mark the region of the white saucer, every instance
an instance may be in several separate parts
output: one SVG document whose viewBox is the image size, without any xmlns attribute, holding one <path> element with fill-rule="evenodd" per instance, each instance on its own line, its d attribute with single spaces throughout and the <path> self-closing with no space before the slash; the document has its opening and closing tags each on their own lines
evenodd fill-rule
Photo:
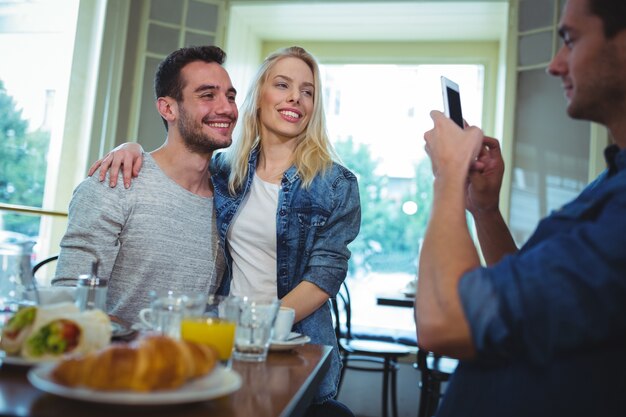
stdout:
<svg viewBox="0 0 626 417">
<path fill-rule="evenodd" d="M 128 336 L 132 334 L 135 330 L 134 330 L 123 325 L 117 322 L 111 322 L 112 333 L 112 337 L 115 338 L 120 338 Z"/>
<path fill-rule="evenodd" d="M 281 341 L 277 340 L 272 340 L 270 346 L 269 351 L 284 351 L 293 349 L 294 347 L 301 346 L 311 341 L 310 336 L 304 335 L 297 333 L 291 332 L 287 339 L 292 339 L 290 340 Z"/>
</svg>

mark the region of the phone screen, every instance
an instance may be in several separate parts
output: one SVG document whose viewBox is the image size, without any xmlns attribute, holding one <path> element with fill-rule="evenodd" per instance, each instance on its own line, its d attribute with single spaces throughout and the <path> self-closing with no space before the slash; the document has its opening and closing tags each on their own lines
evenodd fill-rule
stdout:
<svg viewBox="0 0 626 417">
<path fill-rule="evenodd" d="M 464 125 L 461 107 L 460 96 L 458 85 L 444 77 L 442 77 L 442 85 L 444 96 L 444 102 L 445 114 L 449 117 L 458 125 L 464 129 Z"/>
</svg>

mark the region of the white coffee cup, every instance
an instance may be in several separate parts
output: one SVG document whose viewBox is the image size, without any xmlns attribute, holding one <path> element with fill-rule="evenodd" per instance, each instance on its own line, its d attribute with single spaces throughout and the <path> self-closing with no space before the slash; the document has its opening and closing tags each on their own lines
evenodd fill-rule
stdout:
<svg viewBox="0 0 626 417">
<path fill-rule="evenodd" d="M 295 317 L 295 311 L 293 308 L 285 307 L 280 307 L 275 322 L 273 330 L 273 339 L 279 341 L 283 341 L 287 339 L 290 335 L 293 324 Z"/>
</svg>

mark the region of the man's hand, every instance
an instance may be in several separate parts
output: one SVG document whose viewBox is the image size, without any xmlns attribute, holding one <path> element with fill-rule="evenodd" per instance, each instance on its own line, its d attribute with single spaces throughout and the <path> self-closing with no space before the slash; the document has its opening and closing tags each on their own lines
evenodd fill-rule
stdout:
<svg viewBox="0 0 626 417">
<path fill-rule="evenodd" d="M 467 191 L 466 196 L 466 207 L 471 213 L 475 214 L 481 211 L 498 210 L 500 188 L 501 188 L 504 171 L 504 164 L 499 143 L 496 139 L 484 136 L 482 146 L 476 160 L 472 163 L 468 177 Z"/>
<path fill-rule="evenodd" d="M 499 209 L 499 198 L 504 172 L 504 165 L 499 144 L 496 139 L 484 136 L 481 150 L 476 160 L 471 166 L 467 181 L 466 198 L 465 203 L 466 209 L 470 211 L 474 219 L 478 237 L 484 258 L 488 265 L 493 265 L 498 262 L 506 255 L 517 251 L 517 247 Z"/>
<path fill-rule="evenodd" d="M 442 113 L 438 111 L 431 111 L 430 114 L 435 126 L 424 134 L 425 143 L 425 149 L 431 160 L 433 172 L 436 178 L 442 176 L 448 177 L 450 173 L 466 176 L 469 171 L 470 164 L 476 159 L 479 154 L 483 136 L 481 130 L 476 127 L 468 127 L 462 129 Z"/>
<path fill-rule="evenodd" d="M 99 181 L 104 181 L 107 171 L 109 171 L 109 184 L 113 189 L 117 184 L 119 171 L 121 166 L 123 173 L 123 179 L 125 188 L 130 188 L 131 178 L 137 177 L 143 162 L 142 156 L 143 148 L 137 143 L 128 142 L 118 146 L 110 152 L 103 158 L 95 162 L 90 168 L 88 172 L 88 176 L 92 176 L 99 167 Z"/>
</svg>

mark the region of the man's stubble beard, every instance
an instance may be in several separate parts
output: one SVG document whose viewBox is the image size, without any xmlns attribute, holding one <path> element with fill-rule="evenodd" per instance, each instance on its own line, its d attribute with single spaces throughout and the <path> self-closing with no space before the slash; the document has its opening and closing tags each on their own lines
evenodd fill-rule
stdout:
<svg viewBox="0 0 626 417">
<path fill-rule="evenodd" d="M 181 103 L 179 110 L 180 116 L 178 122 L 178 128 L 185 147 L 193 153 L 204 154 L 209 154 L 215 151 L 230 146 L 232 140 L 230 140 L 226 143 L 208 135 L 202 131 L 202 126 L 195 123 L 188 115 Z M 203 118 L 203 123 L 207 122 Z"/>
<path fill-rule="evenodd" d="M 615 116 L 616 110 L 620 112 L 619 117 L 621 117 L 621 109 L 626 98 L 625 78 L 620 73 L 619 69 L 624 68 L 624 63 L 619 60 L 613 47 L 608 46 L 599 54 L 601 60 L 597 61 L 593 69 L 589 69 L 586 75 L 588 79 L 577 87 L 578 90 L 572 98 L 567 110 L 568 115 L 574 119 L 591 121 L 604 125 Z"/>
</svg>

